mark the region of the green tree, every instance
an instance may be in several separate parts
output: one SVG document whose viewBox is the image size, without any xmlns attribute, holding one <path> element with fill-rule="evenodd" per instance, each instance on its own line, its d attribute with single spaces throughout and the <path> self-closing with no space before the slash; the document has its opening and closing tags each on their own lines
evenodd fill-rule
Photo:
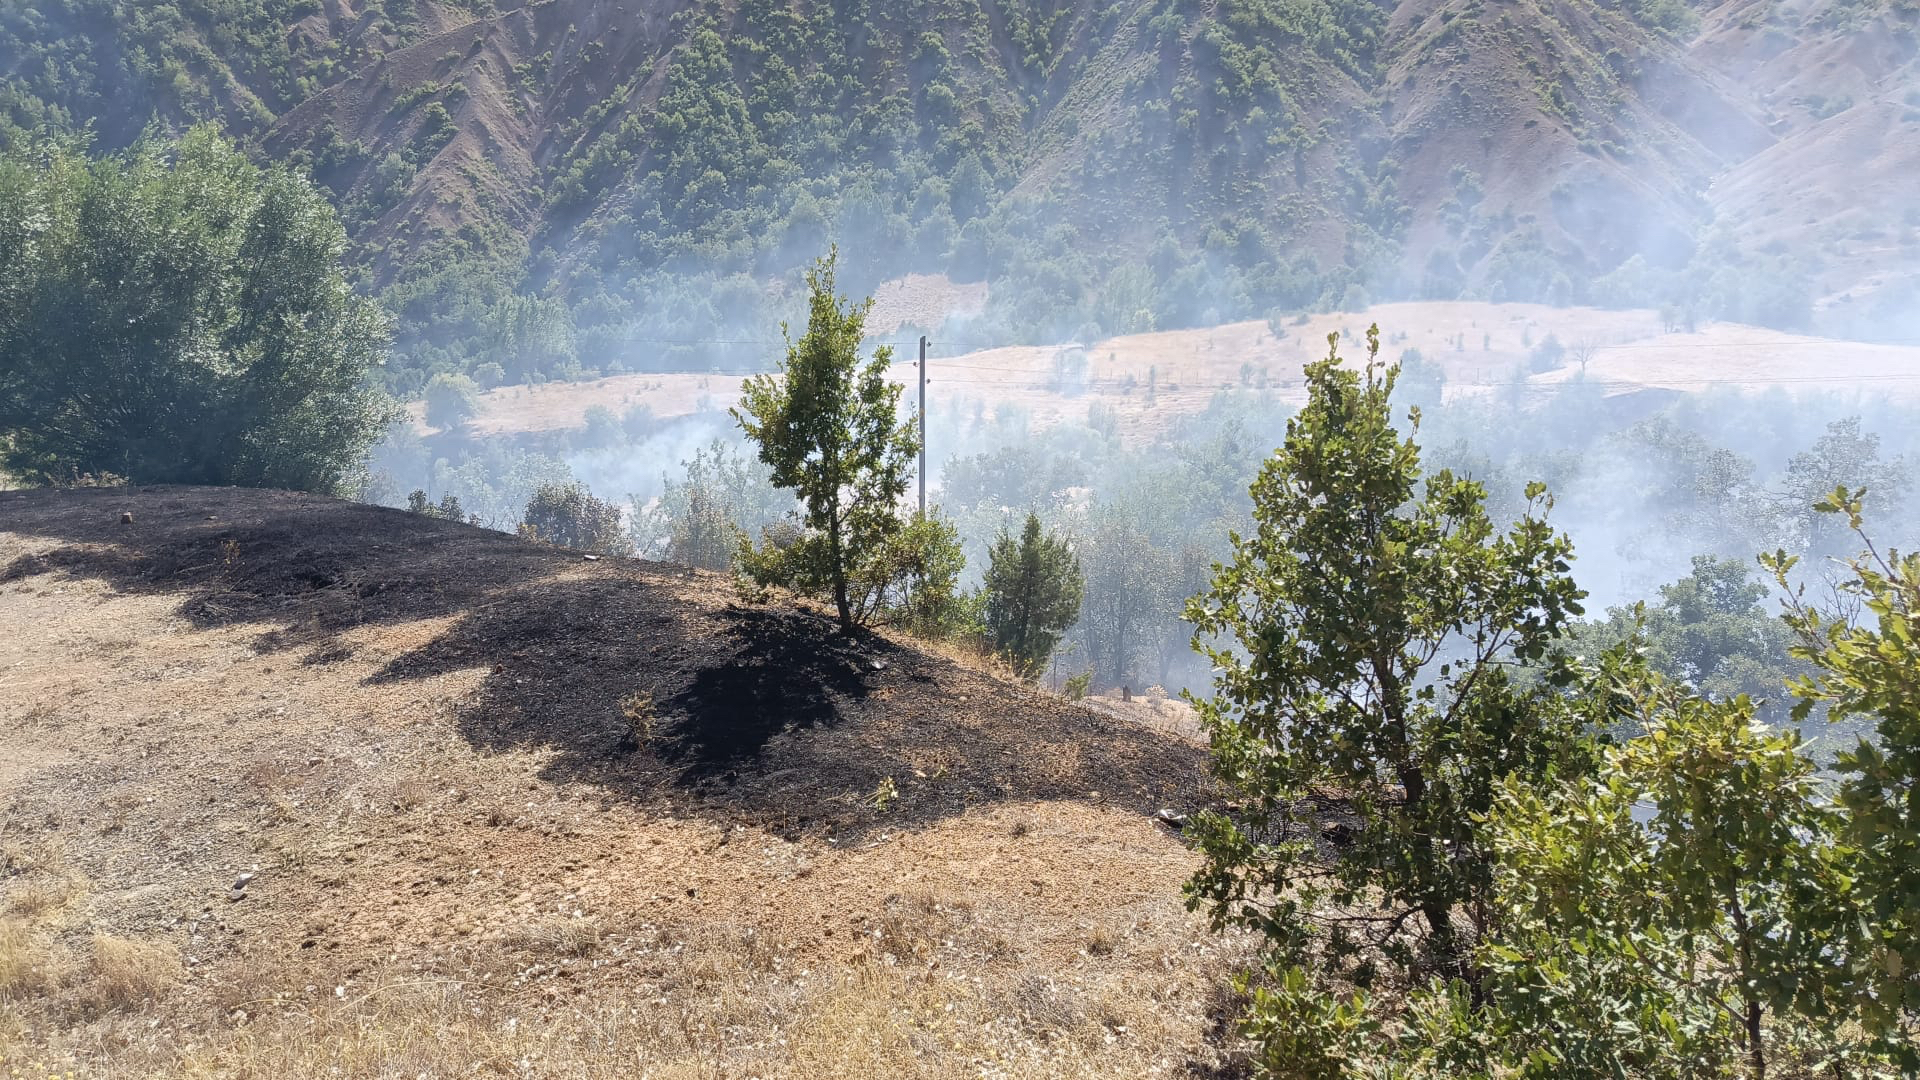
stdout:
<svg viewBox="0 0 1920 1080">
<path fill-rule="evenodd" d="M 856 613 L 851 585 L 905 524 L 898 510 L 919 444 L 912 420 L 898 418 L 899 387 L 886 381 L 892 350 L 882 346 L 863 365 L 858 353 L 871 300 L 852 303 L 835 292 L 836 250 L 806 272 L 811 309 L 806 333 L 796 342 L 786 328 L 787 355 L 779 373 L 752 377 L 743 384 L 741 403 L 732 413 L 748 436 L 758 444 L 760 460 L 770 467 L 773 484 L 794 490 L 803 505 L 804 534 L 788 546 L 765 544 L 751 551 L 743 566 L 759 585 L 777 584 L 831 595 L 842 627 L 849 630 L 874 612 Z"/>
<path fill-rule="evenodd" d="M 1420 449 L 1393 428 L 1389 402 L 1397 370 L 1378 364 L 1378 328 L 1369 329 L 1365 371 L 1344 367 L 1332 335 L 1329 356 L 1305 369 L 1310 397 L 1252 487 L 1254 533 L 1231 536 L 1232 556 L 1187 609 L 1197 647 L 1216 667 L 1214 696 L 1196 704 L 1212 743 L 1214 772 L 1240 806 L 1234 815 L 1200 814 L 1192 829 L 1206 861 L 1189 886 L 1190 904 L 1208 909 L 1214 923 L 1248 925 L 1265 933 L 1283 969 L 1320 944 L 1332 961 L 1376 951 L 1410 964 L 1418 947 L 1433 971 L 1472 977 L 1470 954 L 1491 909 L 1492 863 L 1482 818 L 1508 778 L 1534 779 L 1584 763 L 1579 734 L 1590 721 L 1554 686 L 1513 679 L 1512 663 L 1542 661 L 1583 596 L 1567 573 L 1571 542 L 1548 527 L 1543 486 L 1531 485 L 1524 515 L 1503 534 L 1494 531 L 1480 484 L 1441 470 L 1421 482 Z M 1360 823 L 1330 862 L 1317 854 L 1309 796 L 1340 791 Z"/>
<path fill-rule="evenodd" d="M 1849 968 L 1857 978 L 1851 988 L 1866 1026 L 1883 1037 L 1907 1069 L 1920 1069 L 1920 1044 L 1913 1039 L 1914 1020 L 1920 1013 L 1920 553 L 1880 550 L 1862 530 L 1864 492 L 1840 487 L 1814 505 L 1821 512 L 1838 516 L 1855 533 L 1863 553 L 1845 562 L 1852 577 L 1842 585 L 1841 597 L 1852 602 L 1839 610 L 1821 610 L 1788 584 L 1797 560 L 1781 551 L 1762 559 L 1787 594 L 1787 621 L 1797 639 L 1793 654 L 1815 670 L 1791 683 L 1798 718 L 1823 704 L 1835 722 L 1857 717 L 1873 724 L 1872 735 L 1839 754 L 1832 767 L 1840 778 L 1836 796 L 1841 812 L 1839 859 L 1862 917 L 1849 921 L 1858 934 L 1849 944 Z"/>
<path fill-rule="evenodd" d="M 526 506 L 520 530 L 523 536 L 545 543 L 607 555 L 623 556 L 632 554 L 633 545 L 618 504 L 595 497 L 580 483 L 544 485 L 537 490 Z"/>
<path fill-rule="evenodd" d="M 1811 447 L 1790 459 L 1773 500 L 1793 543 L 1801 553 L 1818 558 L 1855 554 L 1850 546 L 1854 536 L 1845 528 L 1845 520 L 1820 510 L 1825 498 L 1839 485 L 1875 493 L 1876 507 L 1882 511 L 1900 506 L 1912 482 L 1907 464 L 1903 459 L 1882 460 L 1878 435 L 1864 429 L 1858 415 L 1832 421 Z"/>
<path fill-rule="evenodd" d="M 1085 586 L 1078 560 L 1064 541 L 1044 532 L 1038 514 L 1029 513 L 1018 541 L 1003 530 L 991 550 L 989 566 L 985 575 L 985 624 L 995 650 L 1008 659 L 1018 672 L 1029 677 L 1044 668 L 1062 633 L 1078 616 Z"/>
<path fill-rule="evenodd" d="M 1140 522 L 1142 515 L 1129 505 L 1103 505 L 1096 508 L 1082 546 L 1085 553 L 1085 594 L 1082 623 L 1088 654 L 1098 682 L 1105 686 L 1128 684 L 1138 676 L 1142 659 L 1155 643 L 1155 631 L 1181 598 L 1170 596 L 1168 559 Z"/>
<path fill-rule="evenodd" d="M 478 413 L 478 386 L 473 380 L 464 375 L 441 373 L 429 380 L 424 392 L 425 417 L 429 425 L 449 431 L 458 429 Z"/>
<path fill-rule="evenodd" d="M 540 376 L 557 376 L 569 374 L 576 367 L 576 349 L 573 323 L 565 305 L 555 299 L 530 296 L 509 296 L 496 303 L 486 315 L 481 361 L 498 364 L 509 382 L 529 382 Z"/>
<path fill-rule="evenodd" d="M 1819 799 L 1815 764 L 1800 752 L 1797 732 L 1772 732 L 1757 723 L 1750 699 L 1711 700 L 1655 677 L 1627 688 L 1642 735 L 1607 750 L 1596 779 L 1579 778 L 1543 789 L 1509 781 L 1492 821 L 1502 933 L 1484 949 L 1492 1014 L 1479 1026 L 1500 1030 L 1523 1075 L 1545 1078 L 1639 1076 L 1766 1075 L 1770 1063 L 1791 1046 L 1802 1063 L 1853 1048 L 1828 1013 L 1828 948 L 1844 883 L 1828 856 L 1834 813 Z"/>
<path fill-rule="evenodd" d="M 683 463 L 683 479 L 665 478 L 660 498 L 646 502 L 634 499 L 633 530 L 643 555 L 661 555 L 669 561 L 715 571 L 731 570 L 745 541 L 786 516 L 793 504 L 790 495 L 772 486 L 761 463 L 746 458 L 717 438 Z"/>
<path fill-rule="evenodd" d="M 965 637 L 973 632 L 977 617 L 957 587 L 965 562 L 956 525 L 936 514 L 914 516 L 888 540 L 874 557 L 865 561 L 854 584 L 856 616 L 863 622 L 878 614 L 922 637 L 938 639 Z"/>
<path fill-rule="evenodd" d="M 89 159 L 79 141 L 14 141 L 0 158 L 0 432 L 6 470 L 41 481 L 72 472 L 110 472 L 140 481 L 345 490 L 392 411 L 365 383 L 387 346 L 387 326 L 370 302 L 352 293 L 341 267 L 347 240 L 328 203 L 307 179 L 284 168 L 262 169 L 208 128 L 196 128 L 172 147 L 151 136 L 121 155 Z"/>
<path fill-rule="evenodd" d="M 1603 648 L 1632 640 L 1644 649 L 1648 664 L 1664 676 L 1683 682 L 1708 698 L 1723 702 L 1743 694 L 1757 700 L 1756 709 L 1763 718 L 1777 725 L 1790 719 L 1784 680 L 1807 669 L 1788 655 L 1792 636 L 1787 626 L 1761 604 L 1768 590 L 1756 580 L 1750 562 L 1699 554 L 1692 559 L 1692 574 L 1660 588 L 1657 604 L 1609 609 L 1607 621 L 1578 624 L 1572 637 L 1581 644 Z"/>
</svg>

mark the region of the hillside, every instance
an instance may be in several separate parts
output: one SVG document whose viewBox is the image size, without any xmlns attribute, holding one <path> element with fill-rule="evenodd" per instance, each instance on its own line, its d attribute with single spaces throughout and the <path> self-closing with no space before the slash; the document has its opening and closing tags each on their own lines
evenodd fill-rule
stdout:
<svg viewBox="0 0 1920 1080">
<path fill-rule="evenodd" d="M 772 332 L 800 264 L 838 240 L 856 290 L 921 273 L 994 288 L 969 325 L 1000 343 L 1109 336 L 1381 299 L 1481 299 L 1685 308 L 1703 317 L 1900 338 L 1920 256 L 1909 165 L 1920 144 L 1916 12 L 1908 0 L 1621 0 L 1399 0 L 1126 0 L 923 0 L 899 5 L 640 0 L 230 0 L 176 5 L 74 0 L 52 5 L 0 3 L 0 68 L 10 123 L 98 121 L 109 145 L 139 130 L 119 102 L 143 99 L 165 123 L 215 118 L 271 156 L 309 166 L 339 202 L 373 286 L 388 288 L 405 354 L 390 379 L 410 391 L 433 369 L 499 363 L 506 379 L 722 364 L 712 342 Z"/>
<path fill-rule="evenodd" d="M 721 580 L 653 564 L 588 559 L 482 530 L 312 497 L 231 488 L 0 492 L 0 934 L 0 1059 L 100 1076 L 229 1075 L 464 1075 L 508 1061 L 523 1076 L 967 1076 L 1154 1075 L 1212 1068 L 1222 1053 L 1208 1008 L 1244 943 L 1210 935 L 1179 901 L 1194 856 L 1152 815 L 1200 800 L 1203 752 L 1189 743 L 1023 690 L 885 637 L 837 639 L 822 616 L 793 606 L 739 607 Z"/>
</svg>

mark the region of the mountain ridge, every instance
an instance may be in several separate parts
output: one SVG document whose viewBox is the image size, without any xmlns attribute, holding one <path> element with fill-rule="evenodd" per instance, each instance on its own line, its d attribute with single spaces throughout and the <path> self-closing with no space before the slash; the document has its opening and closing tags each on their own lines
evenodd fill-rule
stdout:
<svg viewBox="0 0 1920 1080">
<path fill-rule="evenodd" d="M 570 353 L 582 371 L 701 365 L 702 356 L 636 355 L 634 339 L 725 337 L 725 328 L 770 330 L 796 268 L 837 240 L 850 284 L 860 291 L 913 272 L 996 283 L 985 330 L 1009 341 L 1115 334 L 1397 298 L 1470 298 L 1676 307 L 1709 318 L 1871 333 L 1916 287 L 1920 201 L 1897 182 L 1920 153 L 1915 7 L 1910 0 L 1731 0 L 1694 7 L 1655 0 L 1218 0 L 920 0 L 897 6 L 764 0 L 542 0 L 532 3 L 417 3 L 402 24 L 383 5 L 260 0 L 254 21 L 297 13 L 286 54 L 330 57 L 329 75 L 264 124 L 229 123 L 267 155 L 310 167 L 340 204 L 375 287 L 397 288 L 402 344 L 420 370 L 478 364 L 502 332 L 478 312 L 523 293 L 565 308 Z M 15 32 L 0 52 L 15 97 L 27 83 Z"/>
</svg>

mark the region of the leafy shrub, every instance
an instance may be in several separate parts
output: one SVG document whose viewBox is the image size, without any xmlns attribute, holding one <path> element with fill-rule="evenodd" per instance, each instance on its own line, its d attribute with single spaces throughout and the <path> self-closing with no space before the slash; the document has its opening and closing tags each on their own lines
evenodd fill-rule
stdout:
<svg viewBox="0 0 1920 1080">
<path fill-rule="evenodd" d="M 527 505 L 520 528 L 521 535 L 539 542 L 606 555 L 623 556 L 632 554 L 633 543 L 626 527 L 623 512 L 617 503 L 596 498 L 580 483 L 544 485 L 537 490 Z"/>
<path fill-rule="evenodd" d="M 345 233 L 311 181 L 284 168 L 262 170 L 210 129 L 199 128 L 171 147 L 149 138 L 123 154 L 88 160 L 77 143 L 12 141 L 0 161 L 0 354 L 0 463 L 16 475 L 47 481 L 77 471 L 120 474 L 141 483 L 233 484 L 324 491 L 345 491 L 392 411 L 364 382 L 385 351 L 388 328 L 371 303 L 353 294 L 342 271 Z"/>
<path fill-rule="evenodd" d="M 424 393 L 425 417 L 429 425 L 446 430 L 455 430 L 478 414 L 478 385 L 468 376 L 442 373 L 434 376 L 428 383 Z"/>
</svg>

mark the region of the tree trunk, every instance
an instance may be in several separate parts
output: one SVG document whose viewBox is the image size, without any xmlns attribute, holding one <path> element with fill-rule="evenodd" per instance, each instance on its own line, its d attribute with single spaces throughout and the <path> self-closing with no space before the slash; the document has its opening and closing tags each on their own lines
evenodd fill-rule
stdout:
<svg viewBox="0 0 1920 1080">
<path fill-rule="evenodd" d="M 1744 1005 L 1744 1024 L 1753 1080 L 1765 1080 L 1766 1066 L 1762 1026 L 1763 1006 L 1752 986 L 1753 971 L 1752 940 L 1749 921 L 1736 894 L 1729 902 L 1729 914 L 1739 939 L 1739 947 Z"/>
<path fill-rule="evenodd" d="M 834 595 L 840 626 L 843 631 L 850 631 L 854 625 L 849 601 L 845 561 L 840 532 L 840 521 L 837 505 L 829 515 L 829 537 Z"/>
</svg>

